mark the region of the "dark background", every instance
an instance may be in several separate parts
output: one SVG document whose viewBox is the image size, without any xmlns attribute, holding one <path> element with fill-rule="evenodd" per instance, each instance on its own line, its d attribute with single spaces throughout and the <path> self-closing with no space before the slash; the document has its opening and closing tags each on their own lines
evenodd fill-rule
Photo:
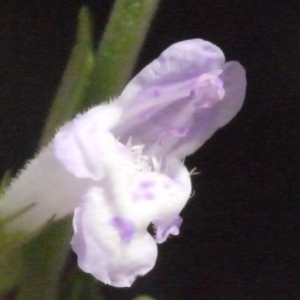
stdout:
<svg viewBox="0 0 300 300">
<path fill-rule="evenodd" d="M 136 282 L 131 289 L 115 289 L 106 287 L 103 292 L 112 299 L 130 299 L 134 294 L 145 293 L 153 296 L 160 300 L 207 299 L 300 299 L 300 270 L 299 182 L 300 45 L 300 5 L 298 0 L 266 1 L 237 1 L 163 0 L 154 20 L 135 72 L 139 70 L 171 44 L 181 40 L 199 37 L 209 40 L 221 47 L 229 60 L 235 59 L 241 62 L 247 70 L 248 88 L 246 100 L 241 112 L 230 124 L 221 130 L 194 155 L 186 161 L 190 169 L 196 166 L 202 174 L 192 177 L 196 194 L 181 213 L 184 219 L 181 234 L 159 247 L 159 257 L 154 270 Z M 92 10 L 95 22 L 95 38 L 99 40 L 113 1 L 41 1 L 0 1 L 0 157 L 0 174 L 7 169 L 17 170 L 34 154 L 45 118 L 66 63 L 74 40 L 77 14 L 81 4 L 86 3 Z"/>
</svg>

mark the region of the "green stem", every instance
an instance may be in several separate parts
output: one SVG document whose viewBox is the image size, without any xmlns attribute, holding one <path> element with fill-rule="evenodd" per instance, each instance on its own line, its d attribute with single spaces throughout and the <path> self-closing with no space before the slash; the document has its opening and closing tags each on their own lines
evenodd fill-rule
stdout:
<svg viewBox="0 0 300 300">
<path fill-rule="evenodd" d="M 37 237 L 24 246 L 23 250 L 24 262 L 25 266 L 23 271 L 23 275 L 17 300 L 52 300 L 56 299 L 57 294 L 58 282 L 60 277 L 60 273 L 66 261 L 66 257 L 69 250 L 69 244 L 72 232 L 71 219 L 72 218 L 68 217 L 50 226 Z"/>
<path fill-rule="evenodd" d="M 100 43 L 98 52 L 96 53 L 94 69 L 91 75 L 89 93 L 88 91 L 86 101 L 93 105 L 117 95 L 121 92 L 128 80 L 131 74 L 155 12 L 160 0 L 116 0 L 107 26 L 103 37 Z"/>
</svg>

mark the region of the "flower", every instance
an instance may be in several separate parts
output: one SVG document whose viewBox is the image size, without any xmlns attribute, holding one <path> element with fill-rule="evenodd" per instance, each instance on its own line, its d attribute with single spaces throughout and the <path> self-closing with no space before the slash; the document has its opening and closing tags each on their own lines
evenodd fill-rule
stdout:
<svg viewBox="0 0 300 300">
<path fill-rule="evenodd" d="M 209 42 L 199 39 L 194 39 L 176 43 L 163 52 L 159 57 L 143 69 L 126 87 L 119 97 L 111 102 L 94 107 L 65 125 L 58 131 L 53 140 L 25 169 L 13 183 L 0 203 L 0 212 L 11 213 L 16 205 L 21 208 L 32 203 L 37 203 L 34 207 L 12 222 L 11 228 L 25 228 L 32 230 L 43 225 L 48 218 L 60 218 L 74 211 L 73 225 L 74 233 L 71 243 L 73 250 L 77 253 L 79 267 L 105 283 L 119 287 L 131 286 L 137 276 L 142 276 L 154 267 L 157 256 L 157 243 L 162 243 L 171 235 L 178 235 L 182 221 L 180 213 L 191 195 L 191 182 L 189 172 L 183 163 L 183 159 L 197 150 L 218 129 L 230 121 L 241 108 L 245 94 L 246 80 L 244 68 L 237 62 L 225 62 L 224 54 L 218 47 Z M 154 237 L 148 231 L 149 225 L 154 228 Z"/>
</svg>

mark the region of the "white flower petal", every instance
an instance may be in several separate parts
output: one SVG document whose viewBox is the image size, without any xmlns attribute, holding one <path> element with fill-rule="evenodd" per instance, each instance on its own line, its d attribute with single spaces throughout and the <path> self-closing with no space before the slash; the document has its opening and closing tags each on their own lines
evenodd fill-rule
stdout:
<svg viewBox="0 0 300 300">
<path fill-rule="evenodd" d="M 157 247 L 155 241 L 145 229 L 135 228 L 133 219 L 132 223 L 134 228 L 131 239 L 124 239 L 124 234 L 121 227 L 116 225 L 114 221 L 116 217 L 110 204 L 111 200 L 107 199 L 107 195 L 103 188 L 92 188 L 83 198 L 75 212 L 73 223 L 75 231 L 71 243 L 72 247 L 78 256 L 78 263 L 81 269 L 97 278 L 105 283 L 118 287 L 123 287 L 130 286 L 137 277 L 145 274 L 154 267 L 157 256 Z"/>
<path fill-rule="evenodd" d="M 90 109 L 87 113 L 77 116 L 73 121 L 68 123 L 59 130 L 53 141 L 56 157 L 65 168 L 79 178 L 91 178 L 95 180 L 100 180 L 103 176 L 102 164 L 101 160 L 108 155 L 113 155 L 118 149 L 115 148 L 116 145 L 114 136 L 108 131 L 118 122 L 121 112 L 120 108 L 110 104 L 106 105 L 101 105 Z"/>
</svg>

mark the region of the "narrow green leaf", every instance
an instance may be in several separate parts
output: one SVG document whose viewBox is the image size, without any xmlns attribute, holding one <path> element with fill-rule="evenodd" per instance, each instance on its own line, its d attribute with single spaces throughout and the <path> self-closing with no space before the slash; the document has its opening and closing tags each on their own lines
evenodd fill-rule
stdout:
<svg viewBox="0 0 300 300">
<path fill-rule="evenodd" d="M 112 97 L 118 95 L 123 89 L 130 77 L 151 22 L 159 2 L 159 0 L 116 0 L 108 23 L 103 37 L 100 43 L 99 48 L 96 54 L 94 68 L 91 75 L 90 86 L 86 96 L 85 105 L 93 105 L 103 101 L 108 100 Z"/>
<path fill-rule="evenodd" d="M 61 279 L 61 283 L 60 294 L 58 298 L 60 300 L 100 300 L 104 299 L 99 295 L 99 282 L 91 275 L 83 272 L 79 270 L 77 266 L 74 266 L 71 270 L 67 270 L 67 271 Z"/>
<path fill-rule="evenodd" d="M 52 300 L 56 299 L 59 277 L 60 279 L 60 273 L 65 264 L 67 254 L 69 250 L 69 244 L 72 232 L 71 217 L 68 217 L 50 226 L 37 237 L 23 247 L 24 265 L 22 277 L 22 281 L 20 287 L 20 291 L 17 298 L 19 300 L 30 300 L 35 299 Z"/>
<path fill-rule="evenodd" d="M 78 111 L 78 107 L 81 107 L 81 102 L 84 94 L 87 88 L 89 77 L 93 64 L 93 38 L 90 11 L 84 6 L 80 11 L 78 21 L 78 27 L 76 41 L 59 87 L 47 120 L 45 126 L 40 143 L 41 147 L 45 145 L 50 141 L 58 127 L 75 116 Z"/>
<path fill-rule="evenodd" d="M 10 250 L 0 254 L 0 297 L 9 292 L 12 288 L 18 284 L 20 278 L 22 267 L 22 261 L 23 263 L 21 252 L 20 250 L 13 250 L 13 252 L 10 248 Z"/>
<path fill-rule="evenodd" d="M 10 233 L 8 234 L 4 232 L 2 226 L 0 226 L 0 255 L 8 249 L 14 249 L 19 247 L 25 243 L 33 237 L 34 236 L 25 232 L 20 232 L 22 231 Z"/>
</svg>

